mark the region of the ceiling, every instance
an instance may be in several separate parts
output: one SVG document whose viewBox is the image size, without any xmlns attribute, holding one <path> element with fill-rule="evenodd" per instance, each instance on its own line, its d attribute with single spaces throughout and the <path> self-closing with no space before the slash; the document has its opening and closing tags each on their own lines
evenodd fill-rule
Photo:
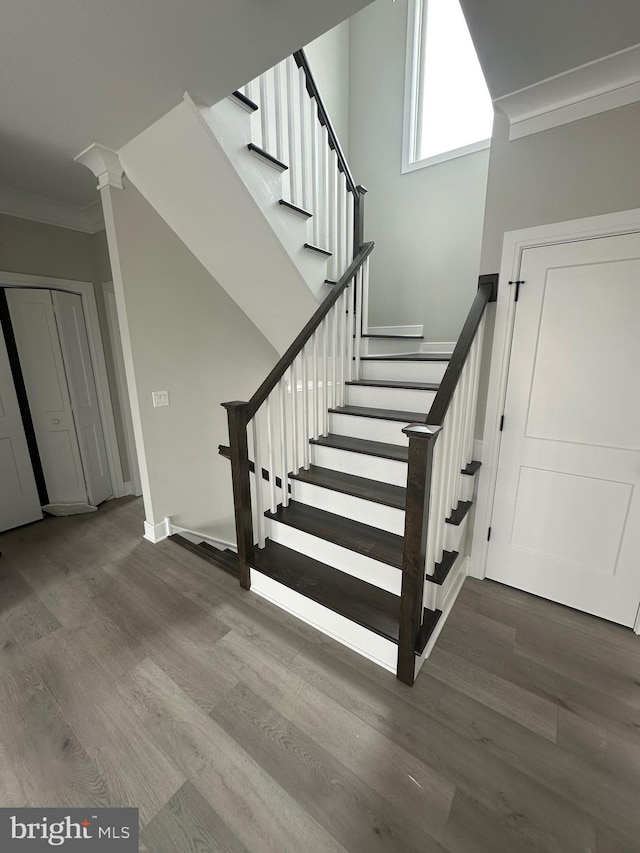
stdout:
<svg viewBox="0 0 640 853">
<path fill-rule="evenodd" d="M 73 157 L 94 141 L 118 149 L 178 103 L 186 90 L 200 103 L 213 104 L 287 55 L 368 4 L 367 0 L 138 0 L 2 0 L 2 25 L 0 29 L 0 186 L 82 208 L 96 201 L 95 179 L 83 166 L 73 163 Z"/>
<path fill-rule="evenodd" d="M 640 0 L 460 0 L 462 5 L 493 100 L 548 78 L 640 43 Z"/>
</svg>

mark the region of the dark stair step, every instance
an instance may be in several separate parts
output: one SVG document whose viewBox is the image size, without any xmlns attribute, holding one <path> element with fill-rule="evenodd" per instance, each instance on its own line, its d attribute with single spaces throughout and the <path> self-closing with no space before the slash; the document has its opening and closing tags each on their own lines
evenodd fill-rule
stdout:
<svg viewBox="0 0 640 853">
<path fill-rule="evenodd" d="M 458 526 L 460 525 L 472 507 L 472 501 L 459 501 L 457 507 L 451 512 L 450 516 L 446 519 L 446 523 Z"/>
<path fill-rule="evenodd" d="M 325 279 L 324 282 L 325 285 L 334 286 L 338 283 L 337 282 L 336 280 Z"/>
<path fill-rule="evenodd" d="M 265 517 L 300 530 L 391 566 L 401 569 L 402 563 L 403 537 L 388 532 L 296 501 L 291 501 L 287 507 L 279 506 L 276 513 L 266 512 Z"/>
<path fill-rule="evenodd" d="M 470 476 L 474 476 L 480 468 L 482 464 L 480 461 L 472 461 L 463 469 L 462 469 L 461 473 Z"/>
<path fill-rule="evenodd" d="M 277 169 L 278 171 L 283 172 L 288 169 L 288 166 L 266 151 L 253 143 L 249 143 L 247 147 L 250 152 L 266 161 L 271 166 Z"/>
<path fill-rule="evenodd" d="M 360 379 L 362 380 L 352 380 L 345 383 L 347 385 L 386 388 L 417 390 L 422 390 L 437 391 L 441 383 L 408 381 L 378 380 Z"/>
<path fill-rule="evenodd" d="M 408 457 L 408 447 L 352 437 L 329 433 L 327 436 L 322 436 L 317 439 L 311 439 L 309 443 L 343 450 L 399 461 L 406 462 Z"/>
<path fill-rule="evenodd" d="M 362 334 L 361 337 L 364 338 L 380 339 L 399 340 L 424 340 L 424 335 L 404 335 L 382 334 Z"/>
<path fill-rule="evenodd" d="M 328 412 L 333 413 L 387 420 L 400 422 L 417 423 L 426 423 L 427 412 L 420 413 L 392 410 L 370 407 L 348 406 L 330 408 Z"/>
<path fill-rule="evenodd" d="M 332 257 L 332 252 L 324 248 L 305 242 L 303 247 L 319 254 L 325 257 Z"/>
<path fill-rule="evenodd" d="M 453 567 L 460 553 L 456 551 L 444 551 L 442 561 L 435 564 L 435 570 L 433 575 L 425 575 L 426 579 L 438 585 L 442 585 L 446 579 L 450 571 Z"/>
<path fill-rule="evenodd" d="M 252 113 L 258 110 L 259 108 L 257 104 L 241 92 L 236 90 L 232 93 L 231 97 L 237 101 L 245 110 Z"/>
<path fill-rule="evenodd" d="M 312 213 L 307 210 L 296 205 L 281 198 L 278 203 L 284 208 L 294 213 L 304 219 L 308 219 L 312 217 Z"/>
<path fill-rule="evenodd" d="M 291 479 L 350 495 L 384 505 L 403 510 L 405 509 L 406 492 L 405 488 L 317 466 L 311 465 L 308 470 L 301 469 L 299 473 L 291 475 Z"/>
<path fill-rule="evenodd" d="M 223 551 L 212 546 L 204 542 L 197 544 L 192 542 L 179 534 L 173 534 L 168 538 L 173 542 L 221 569 L 236 578 L 239 576 L 239 566 L 237 554 L 229 549 Z"/>
<path fill-rule="evenodd" d="M 419 353 L 408 353 L 406 354 L 384 355 L 374 355 L 360 356 L 361 360 L 399 361 L 425 361 L 446 362 L 450 361 L 450 356 L 446 356 L 441 354 Z"/>
<path fill-rule="evenodd" d="M 395 595 L 335 569 L 323 563 L 277 543 L 267 540 L 263 549 L 256 549 L 252 565 L 255 569 L 300 594 L 393 642 L 398 643 L 400 599 Z M 440 611 L 433 612 L 424 609 L 423 626 L 416 643 L 416 654 L 421 654 L 440 616 Z"/>
</svg>

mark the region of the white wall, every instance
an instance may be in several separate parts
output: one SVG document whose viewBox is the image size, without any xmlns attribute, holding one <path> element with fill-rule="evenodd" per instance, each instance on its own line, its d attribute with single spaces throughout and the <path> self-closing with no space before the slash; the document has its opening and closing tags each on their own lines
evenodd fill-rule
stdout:
<svg viewBox="0 0 640 853">
<path fill-rule="evenodd" d="M 349 110 L 350 46 L 350 23 L 349 19 L 330 30 L 304 48 L 320 93 L 344 152 L 348 155 L 349 141 Z"/>
<path fill-rule="evenodd" d="M 377 0 L 350 19 L 350 98 L 349 153 L 355 179 L 370 191 L 365 200 L 366 238 L 377 242 L 371 264 L 372 277 L 370 322 L 375 325 L 424 324 L 426 339 L 450 341 L 457 338 L 477 286 L 488 162 L 488 150 L 402 175 L 401 171 L 407 14 L 408 0 Z"/>
<path fill-rule="evenodd" d="M 229 444 L 225 411 L 220 405 L 223 401 L 249 399 L 278 358 L 276 352 L 220 286 L 134 187 L 127 183 L 125 190 L 111 190 L 117 246 L 130 344 L 130 365 L 133 371 L 134 414 L 147 518 L 158 525 L 167 515 L 180 526 L 226 540 L 234 539 L 233 504 L 229 461 L 218 455 L 218 444 Z M 152 391 L 169 390 L 170 407 L 153 409 Z M 256 291 L 256 300 L 268 299 L 267 293 Z M 114 263 L 114 282 L 118 285 Z"/>
</svg>

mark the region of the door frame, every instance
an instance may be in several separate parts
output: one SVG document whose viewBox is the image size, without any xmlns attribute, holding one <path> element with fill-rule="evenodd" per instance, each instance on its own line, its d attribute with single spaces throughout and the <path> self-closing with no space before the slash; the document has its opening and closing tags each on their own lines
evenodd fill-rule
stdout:
<svg viewBox="0 0 640 853">
<path fill-rule="evenodd" d="M 0 271 L 0 287 L 7 287 L 58 290 L 74 293 L 81 297 L 91 357 L 94 370 L 99 409 L 103 427 L 109 471 L 112 483 L 114 498 L 122 497 L 127 494 L 124 483 L 109 384 L 94 286 L 92 282 L 69 280 L 50 277 Z"/>
<path fill-rule="evenodd" d="M 640 232 L 640 208 L 505 232 L 503 246 L 491 355 L 487 365 L 487 353 L 483 355 L 484 369 L 489 371 L 486 411 L 483 431 L 481 468 L 472 544 L 469 575 L 479 579 L 485 579 L 489 547 L 488 533 L 492 517 L 501 439 L 499 426 L 505 403 L 515 316 L 513 289 L 507 282 L 519 280 L 524 250 L 558 244 Z M 635 633 L 640 634 L 640 606 L 634 628 Z"/>
</svg>

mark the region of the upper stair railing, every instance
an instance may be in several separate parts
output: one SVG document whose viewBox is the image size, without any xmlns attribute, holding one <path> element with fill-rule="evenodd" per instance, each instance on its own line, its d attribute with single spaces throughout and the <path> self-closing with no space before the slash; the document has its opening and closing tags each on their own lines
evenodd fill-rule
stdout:
<svg viewBox="0 0 640 853">
<path fill-rule="evenodd" d="M 289 475 L 310 466 L 309 440 L 328 433 L 328 409 L 344 405 L 345 383 L 358 377 L 364 294 L 368 284 L 368 260 L 374 244 L 365 243 L 337 284 L 256 392 L 248 402 L 228 402 L 223 404 L 227 410 L 238 552 L 241 586 L 250 589 L 250 568 L 256 545 L 263 548 L 265 541 L 265 510 L 276 512 L 279 503 L 286 507 L 289 500 Z M 268 488 L 260 475 L 250 479 L 250 470 L 261 471 L 263 460 L 269 473 Z"/>
<path fill-rule="evenodd" d="M 288 167 L 283 179 L 284 200 L 312 214 L 313 244 L 330 252 L 329 267 L 329 280 L 338 281 L 363 243 L 364 224 L 363 211 L 363 196 L 366 190 L 356 184 L 320 95 L 304 51 L 300 50 L 242 88 L 241 93 L 259 107 L 254 130 L 255 143 Z"/>
<path fill-rule="evenodd" d="M 433 596 L 435 588 L 432 582 L 444 563 L 446 520 L 456 508 L 462 489 L 463 470 L 473 461 L 473 441 L 484 325 L 484 316 L 487 303 L 497 298 L 497 275 L 480 276 L 477 293 L 425 423 L 408 425 L 403 431 L 409 437 L 409 445 L 402 578 L 397 678 L 412 685 L 415 677 L 415 648 L 422 626 L 424 609 L 434 610 Z"/>
</svg>

